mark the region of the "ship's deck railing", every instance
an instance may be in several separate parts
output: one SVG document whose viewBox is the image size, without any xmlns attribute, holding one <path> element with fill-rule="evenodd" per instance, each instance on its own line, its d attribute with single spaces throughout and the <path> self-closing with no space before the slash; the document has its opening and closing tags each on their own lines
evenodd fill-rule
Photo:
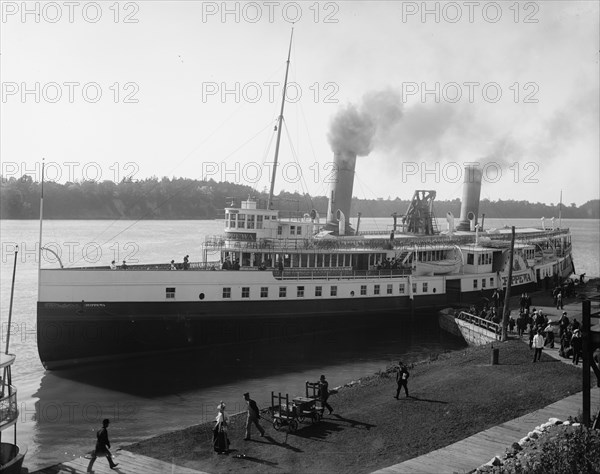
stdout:
<svg viewBox="0 0 600 474">
<path fill-rule="evenodd" d="M 474 244 L 476 238 L 475 233 L 467 235 L 455 235 L 451 237 L 444 235 L 416 235 L 412 237 L 397 238 L 392 241 L 386 237 L 390 234 L 377 231 L 360 232 L 361 235 L 382 235 L 382 239 L 316 239 L 312 238 L 294 239 L 261 239 L 257 241 L 237 240 L 221 236 L 206 236 L 204 244 L 205 248 L 222 249 L 239 249 L 277 251 L 309 251 L 355 249 L 387 249 L 391 250 L 410 249 L 416 247 L 421 249 L 434 245 L 455 245 Z M 569 229 L 546 230 L 540 229 L 536 232 L 516 233 L 515 240 L 526 243 L 543 241 L 555 237 L 567 234 Z M 485 237 L 493 241 L 506 241 L 510 234 L 491 234 L 481 233 L 479 237 Z"/>
<path fill-rule="evenodd" d="M 283 274 L 277 270 L 273 270 L 273 275 L 276 279 L 283 280 L 306 280 L 323 279 L 327 280 L 348 279 L 359 279 L 370 278 L 389 279 L 401 276 L 407 276 L 411 274 L 411 269 L 365 270 L 359 270 L 345 269 L 341 270 L 335 269 L 293 269 L 285 268 Z"/>
<path fill-rule="evenodd" d="M 18 417 L 17 391 L 15 387 L 11 385 L 4 385 L 4 392 L 0 392 L 0 430 L 16 421 Z"/>
<path fill-rule="evenodd" d="M 500 324 L 485 319 L 474 315 L 464 311 L 462 311 L 455 317 L 464 321 L 485 329 L 495 333 L 498 338 L 501 333 L 501 328 Z"/>
</svg>

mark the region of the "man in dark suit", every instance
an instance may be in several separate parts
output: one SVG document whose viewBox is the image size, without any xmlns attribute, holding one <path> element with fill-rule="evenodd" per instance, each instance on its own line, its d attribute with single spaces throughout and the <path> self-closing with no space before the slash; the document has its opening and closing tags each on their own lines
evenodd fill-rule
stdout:
<svg viewBox="0 0 600 474">
<path fill-rule="evenodd" d="M 243 394 L 248 406 L 248 412 L 247 416 L 245 436 L 244 440 L 250 440 L 251 425 L 254 424 L 261 434 L 261 437 L 263 437 L 266 431 L 260 426 L 259 422 L 260 414 L 259 409 L 255 401 L 251 399 L 248 392 Z"/>
<path fill-rule="evenodd" d="M 404 387 L 406 397 L 410 397 L 409 396 L 407 385 L 408 378 L 410 374 L 409 373 L 407 367 L 402 363 L 404 362 L 399 362 L 399 369 L 396 376 L 397 386 L 397 392 L 395 398 L 398 400 L 401 388 Z"/>
<path fill-rule="evenodd" d="M 88 473 L 92 471 L 92 467 L 95 461 L 98 456 L 105 456 L 109 463 L 110 469 L 114 469 L 119 465 L 113 462 L 111 454 L 109 450 L 110 446 L 107 429 L 110 423 L 109 419 L 104 419 L 102 428 L 97 432 L 97 440 L 95 449 L 92 453 L 91 459 L 87 469 Z"/>
<path fill-rule="evenodd" d="M 321 403 L 323 407 L 328 409 L 330 415 L 333 411 L 333 408 L 329 405 L 327 401 L 329 397 L 329 393 L 328 384 L 324 375 L 321 374 L 319 382 L 319 395 Z"/>
</svg>

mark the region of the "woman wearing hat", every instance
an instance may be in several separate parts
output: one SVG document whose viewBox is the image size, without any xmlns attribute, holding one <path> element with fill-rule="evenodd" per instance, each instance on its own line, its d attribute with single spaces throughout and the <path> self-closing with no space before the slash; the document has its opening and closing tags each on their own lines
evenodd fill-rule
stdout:
<svg viewBox="0 0 600 474">
<path fill-rule="evenodd" d="M 227 453 L 229 450 L 229 442 L 227 434 L 227 427 L 229 419 L 228 415 L 225 412 L 225 403 L 221 401 L 217 407 L 218 411 L 216 418 L 216 423 L 213 429 L 213 447 L 216 452 L 220 454 Z"/>
</svg>

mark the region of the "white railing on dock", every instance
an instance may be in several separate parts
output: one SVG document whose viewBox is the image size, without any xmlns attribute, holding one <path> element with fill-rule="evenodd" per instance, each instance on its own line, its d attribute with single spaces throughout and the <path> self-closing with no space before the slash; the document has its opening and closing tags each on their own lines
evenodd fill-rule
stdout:
<svg viewBox="0 0 600 474">
<path fill-rule="evenodd" d="M 483 328 L 495 333 L 498 338 L 501 333 L 501 325 L 492 321 L 487 320 L 478 316 L 473 315 L 462 310 L 456 317 L 456 318 L 478 326 L 479 327 Z"/>
</svg>

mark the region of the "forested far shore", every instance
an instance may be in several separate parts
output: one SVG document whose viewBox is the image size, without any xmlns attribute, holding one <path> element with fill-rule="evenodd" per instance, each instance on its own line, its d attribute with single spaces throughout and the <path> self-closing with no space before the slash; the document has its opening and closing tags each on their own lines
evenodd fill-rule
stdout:
<svg viewBox="0 0 600 474">
<path fill-rule="evenodd" d="M 256 199 L 263 208 L 268 196 L 265 189 L 261 192 L 247 186 L 232 183 L 176 178 L 150 178 L 143 180 L 124 180 L 118 183 L 111 181 L 87 181 L 62 183 L 44 182 L 44 219 L 213 219 L 224 216 L 224 208 L 249 197 Z M 26 174 L 19 178 L 0 178 L 0 219 L 39 219 L 41 185 Z M 558 204 L 532 203 L 527 201 L 505 200 L 492 201 L 483 198 L 480 204 L 479 214 L 491 218 L 544 218 L 558 217 Z M 399 215 L 405 214 L 410 200 L 397 198 L 368 200 L 353 198 L 352 206 L 353 218 L 360 212 L 363 217 L 387 217 L 395 212 Z M 274 207 L 286 211 L 304 213 L 316 208 L 321 216 L 325 216 L 328 202 L 325 196 L 312 197 L 307 194 L 282 192 L 274 200 Z M 561 205 L 561 218 L 600 218 L 600 199 L 594 199 L 578 207 L 574 203 Z M 447 212 L 452 212 L 456 218 L 460 215 L 460 198 L 448 201 L 434 201 L 434 212 L 437 217 L 445 217 Z"/>
</svg>

